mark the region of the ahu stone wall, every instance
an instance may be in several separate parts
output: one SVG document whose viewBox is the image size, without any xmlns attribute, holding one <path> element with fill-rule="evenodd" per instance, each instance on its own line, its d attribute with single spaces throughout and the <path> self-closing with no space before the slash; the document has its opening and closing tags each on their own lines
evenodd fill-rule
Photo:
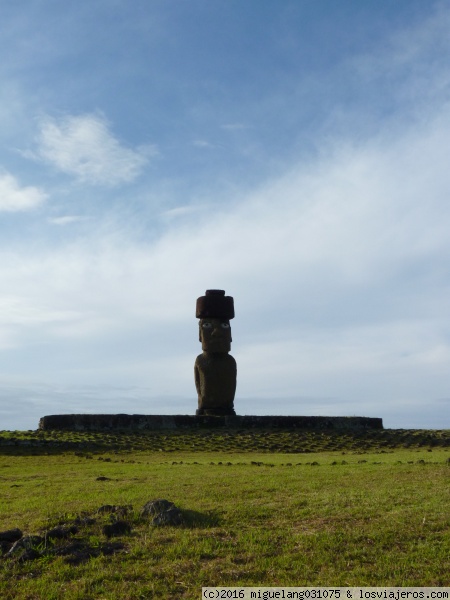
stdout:
<svg viewBox="0 0 450 600">
<path fill-rule="evenodd" d="M 366 429 L 383 429 L 382 418 L 358 417 L 295 416 L 230 416 L 182 415 L 138 415 L 116 414 L 66 414 L 64 415 L 52 415 L 41 417 L 39 424 L 39 429 L 46 430 L 101 431 L 124 430 L 165 430 L 197 428 L 265 429 L 355 430 Z"/>
</svg>

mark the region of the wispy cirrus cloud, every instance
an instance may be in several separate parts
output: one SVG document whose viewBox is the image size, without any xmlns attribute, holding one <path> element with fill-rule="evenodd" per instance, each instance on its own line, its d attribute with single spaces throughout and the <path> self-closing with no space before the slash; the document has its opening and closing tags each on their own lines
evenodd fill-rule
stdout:
<svg viewBox="0 0 450 600">
<path fill-rule="evenodd" d="M 165 211 L 160 215 L 164 218 L 169 220 L 192 215 L 197 214 L 206 207 L 203 205 L 187 205 L 183 206 L 179 206 Z"/>
<path fill-rule="evenodd" d="M 82 216 L 76 215 L 66 215 L 64 216 L 49 218 L 48 222 L 54 225 L 63 226 L 71 224 L 85 221 L 89 220 L 89 217 Z"/>
<path fill-rule="evenodd" d="M 155 148 L 151 146 L 143 147 L 136 149 L 128 148 L 119 142 L 111 132 L 105 119 L 101 116 L 93 114 L 85 114 L 77 116 L 66 116 L 59 119 L 48 117 L 41 120 L 37 148 L 32 156 L 52 166 L 63 173 L 74 176 L 81 182 L 97 185 L 115 186 L 135 180 L 148 162 L 150 156 L 157 153 Z"/>
<path fill-rule="evenodd" d="M 225 130 L 232 131 L 236 131 L 241 130 L 248 129 L 249 126 L 243 123 L 235 122 L 237 123 L 228 123 L 221 125 L 221 128 Z"/>
<path fill-rule="evenodd" d="M 32 210 L 42 204 L 47 199 L 47 194 L 39 188 L 32 186 L 21 186 L 17 179 L 9 173 L 4 172 L 0 174 L 0 211 L 9 212 L 16 212 Z"/>
</svg>

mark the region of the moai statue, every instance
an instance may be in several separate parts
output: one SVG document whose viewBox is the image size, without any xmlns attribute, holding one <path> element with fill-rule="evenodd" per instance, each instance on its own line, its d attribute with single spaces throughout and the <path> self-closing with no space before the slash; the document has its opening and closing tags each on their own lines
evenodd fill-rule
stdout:
<svg viewBox="0 0 450 600">
<path fill-rule="evenodd" d="M 202 344 L 202 353 L 196 359 L 194 369 L 198 401 L 197 415 L 235 415 L 234 406 L 234 399 L 236 387 L 236 360 L 229 354 L 232 340 L 231 336 L 230 319 L 234 318 L 234 305 L 233 298 L 225 295 L 225 290 L 207 290 L 204 296 L 197 299 L 196 308 L 196 317 L 200 319 L 199 324 L 199 339 Z"/>
</svg>

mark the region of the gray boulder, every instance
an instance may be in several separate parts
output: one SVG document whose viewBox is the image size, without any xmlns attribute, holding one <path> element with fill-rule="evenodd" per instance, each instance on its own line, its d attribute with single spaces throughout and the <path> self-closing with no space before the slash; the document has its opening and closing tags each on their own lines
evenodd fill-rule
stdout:
<svg viewBox="0 0 450 600">
<path fill-rule="evenodd" d="M 174 507 L 174 503 L 164 499 L 159 499 L 155 500 L 152 500 L 146 503 L 143 508 L 141 512 L 141 516 L 155 516 Z"/>
<path fill-rule="evenodd" d="M 154 517 L 152 521 L 153 525 L 171 525 L 175 526 L 183 524 L 183 516 L 181 510 L 175 506 L 174 507 L 162 512 L 155 517 Z"/>
<path fill-rule="evenodd" d="M 174 503 L 164 499 L 158 499 L 147 502 L 144 506 L 141 512 L 141 516 L 148 517 L 153 517 L 152 524 L 157 526 L 164 525 L 181 525 L 183 522 L 183 513 Z"/>
</svg>

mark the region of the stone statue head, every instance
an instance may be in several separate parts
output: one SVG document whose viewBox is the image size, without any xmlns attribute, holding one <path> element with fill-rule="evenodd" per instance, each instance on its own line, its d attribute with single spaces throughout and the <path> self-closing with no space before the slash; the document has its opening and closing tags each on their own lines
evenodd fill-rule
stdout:
<svg viewBox="0 0 450 600">
<path fill-rule="evenodd" d="M 225 290 L 207 290 L 204 296 L 197 299 L 196 310 L 196 316 L 200 319 L 199 326 L 199 339 L 202 344 L 202 350 L 207 352 L 220 353 L 226 353 L 230 351 L 232 338 L 231 337 L 230 319 L 234 318 L 234 302 L 232 297 L 225 295 Z"/>
</svg>

